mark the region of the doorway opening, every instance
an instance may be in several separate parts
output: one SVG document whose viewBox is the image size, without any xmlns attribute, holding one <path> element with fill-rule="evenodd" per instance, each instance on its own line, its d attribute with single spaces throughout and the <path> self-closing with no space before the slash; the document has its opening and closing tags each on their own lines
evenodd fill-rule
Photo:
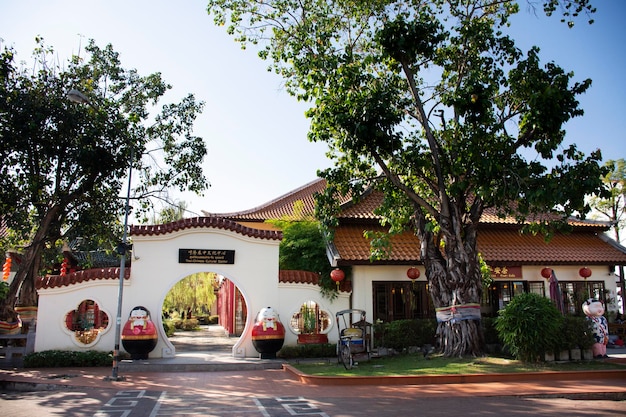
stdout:
<svg viewBox="0 0 626 417">
<path fill-rule="evenodd" d="M 175 347 L 177 356 L 182 355 L 204 354 L 219 355 L 224 354 L 231 355 L 233 347 L 239 340 L 246 323 L 247 311 L 245 301 L 239 289 L 234 283 L 223 276 L 214 272 L 199 272 L 187 276 L 180 280 L 168 291 L 162 306 L 162 320 L 165 332 L 170 342 Z"/>
</svg>

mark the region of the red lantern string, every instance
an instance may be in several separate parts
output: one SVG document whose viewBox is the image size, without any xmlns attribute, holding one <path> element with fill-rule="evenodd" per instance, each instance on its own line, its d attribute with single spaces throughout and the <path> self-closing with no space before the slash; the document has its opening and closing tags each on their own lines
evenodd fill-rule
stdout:
<svg viewBox="0 0 626 417">
<path fill-rule="evenodd" d="M 5 262 L 3 266 L 3 281 L 8 281 L 10 275 L 12 264 L 12 259 L 10 256 L 5 259 Z"/>
<path fill-rule="evenodd" d="M 68 271 L 68 261 L 65 257 L 61 265 L 60 275 L 63 276 L 67 275 Z"/>
</svg>

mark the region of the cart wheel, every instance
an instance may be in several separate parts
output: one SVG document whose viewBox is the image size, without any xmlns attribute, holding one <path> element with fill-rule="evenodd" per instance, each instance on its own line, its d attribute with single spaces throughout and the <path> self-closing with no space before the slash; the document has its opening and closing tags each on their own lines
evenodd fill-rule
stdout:
<svg viewBox="0 0 626 417">
<path fill-rule="evenodd" d="M 346 370 L 350 370 L 352 368 L 353 364 L 353 360 L 350 347 L 349 344 L 346 344 L 341 346 L 340 355 L 341 360 Z"/>
</svg>

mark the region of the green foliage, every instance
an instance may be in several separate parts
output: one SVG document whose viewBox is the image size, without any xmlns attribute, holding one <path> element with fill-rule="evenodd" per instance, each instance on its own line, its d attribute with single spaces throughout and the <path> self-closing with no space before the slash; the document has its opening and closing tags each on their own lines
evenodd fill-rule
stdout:
<svg viewBox="0 0 626 417">
<path fill-rule="evenodd" d="M 590 349 L 594 342 L 593 331 L 590 321 L 585 317 L 572 316 L 568 315 L 563 318 L 562 326 L 559 332 L 559 340 L 558 351 L 578 348 L 583 349 Z"/>
<path fill-rule="evenodd" d="M 374 326 L 374 336 L 376 346 L 391 348 L 400 352 L 404 351 L 410 347 L 427 345 L 425 344 L 435 345 L 435 335 L 437 327 L 437 322 L 433 319 L 414 319 L 410 320 L 397 320 L 387 323 L 379 323 Z"/>
<path fill-rule="evenodd" d="M 8 293 L 9 291 L 9 285 L 7 282 L 3 281 L 1 282 L 0 283 L 0 300 L 4 299 Z"/>
<path fill-rule="evenodd" d="M 327 143 L 334 166 L 318 174 L 327 180 L 328 190 L 318 197 L 316 212 L 328 238 L 332 236 L 340 201 L 336 195 L 360 196 L 363 190 L 374 188 L 385 195 L 377 212 L 385 229 L 394 234 L 409 229 L 420 238 L 424 264 L 436 306 L 447 306 L 459 298 L 468 303 L 479 303 L 484 274 L 478 257 L 476 231 L 484 209 L 495 207 L 501 215 L 514 216 L 522 225 L 530 218 L 555 219 L 528 225 L 530 230 L 548 234 L 566 227 L 568 217 L 574 214 L 586 215 L 590 209 L 585 196 L 601 192 L 602 157 L 598 150 L 585 157 L 575 146 L 565 144 L 564 123 L 583 114 L 577 98 L 590 87 L 591 80 L 576 80 L 573 74 L 552 62 L 541 64 L 537 47 L 523 52 L 507 34 L 510 17 L 519 11 L 521 1 L 485 2 L 481 0 L 455 1 L 393 1 L 371 0 L 339 2 L 246 2 L 227 0 L 209 0 L 207 11 L 243 45 L 259 45 L 261 58 L 271 60 L 273 69 L 284 78 L 288 93 L 312 105 L 305 115 L 312 121 L 308 140 Z M 479 333 L 463 330 L 459 343 L 443 343 L 447 355 L 477 355 Z M 594 13 L 587 0 L 544 0 L 545 11 L 551 15 L 562 3 L 567 20 L 581 13 Z M 388 257 L 390 239 L 371 231 L 372 260 Z"/>
<path fill-rule="evenodd" d="M 495 323 L 499 338 L 513 355 L 518 359 L 528 362 L 535 362 L 542 361 L 546 352 L 554 352 L 559 346 L 563 337 L 561 333 L 563 322 L 563 316 L 548 298 L 532 293 L 525 293 L 514 297 L 508 305 L 500 311 Z"/>
<path fill-rule="evenodd" d="M 165 319 L 163 320 L 162 321 L 163 327 L 165 334 L 169 337 L 173 336 L 176 330 L 176 326 L 173 319 Z"/>
<path fill-rule="evenodd" d="M 191 331 L 199 329 L 199 323 L 197 319 L 186 319 L 182 321 L 182 327 L 181 325 L 182 330 L 187 331 Z"/>
<path fill-rule="evenodd" d="M 282 230 L 283 236 L 279 249 L 279 268 L 282 270 L 301 270 L 315 272 L 320 275 L 320 285 L 322 294 L 331 299 L 335 297 L 337 291 L 335 282 L 330 277 L 331 267 L 326 254 L 326 244 L 318 222 L 314 221 L 297 221 L 280 220 L 271 222 Z"/>
<path fill-rule="evenodd" d="M 336 357 L 336 344 L 301 344 L 303 345 L 289 346 L 283 346 L 277 354 L 277 357 L 286 359 L 303 358 L 321 358 Z"/>
<path fill-rule="evenodd" d="M 23 267 L 18 270 L 7 299 L 14 300 L 21 285 L 21 302 L 37 302 L 34 281 L 40 272 L 41 256 L 44 251 L 53 250 L 55 242 L 62 238 L 68 241 L 81 237 L 98 243 L 107 242 L 105 249 L 116 246 L 122 231 L 120 220 L 124 213 L 123 189 L 131 164 L 134 170 L 135 187 L 132 191 L 131 203 L 137 215 L 151 208 L 154 198 L 168 201 L 167 192 L 173 188 L 201 193 L 208 185 L 202 171 L 202 160 L 207 153 L 203 139 L 193 135 L 193 123 L 204 106 L 190 94 L 177 103 L 163 103 L 162 99 L 170 87 L 157 72 L 143 77 L 136 70 L 123 68 L 118 55 L 110 44 L 101 48 L 91 39 L 84 49 L 84 56 L 73 56 L 62 63 L 54 50 L 38 37 L 32 65 L 18 65 L 15 50 L 5 46 L 0 53 L 0 113 L 2 117 L 2 129 L 0 133 L 0 158 L 4 162 L 0 174 L 0 216 L 6 223 L 13 243 L 25 246 Z M 85 95 L 81 103 L 69 102 L 67 93 L 73 89 L 79 90 Z M 0 317 L 10 313 L 11 305 L 4 303 L 0 306 Z"/>
<path fill-rule="evenodd" d="M 217 285 L 215 273 L 196 273 L 186 277 L 174 285 L 167 294 L 163 303 L 163 312 L 177 312 L 177 317 L 189 312 L 195 315 L 203 315 L 215 301 L 216 297 L 214 291 L 215 286 Z"/>
<path fill-rule="evenodd" d="M 24 357 L 24 367 L 29 368 L 43 368 L 66 367 L 99 367 L 112 366 L 113 356 L 111 352 L 93 351 L 73 351 L 49 350 L 48 351 L 36 352 L 29 354 Z"/>
<path fill-rule="evenodd" d="M 591 206 L 604 217 L 606 217 L 613 226 L 615 234 L 615 240 L 620 243 L 620 231 L 626 227 L 626 162 L 623 158 L 616 160 L 610 160 L 605 163 L 605 167 L 609 170 L 603 178 L 603 182 L 608 192 L 606 196 L 593 196 L 590 202 Z"/>
</svg>

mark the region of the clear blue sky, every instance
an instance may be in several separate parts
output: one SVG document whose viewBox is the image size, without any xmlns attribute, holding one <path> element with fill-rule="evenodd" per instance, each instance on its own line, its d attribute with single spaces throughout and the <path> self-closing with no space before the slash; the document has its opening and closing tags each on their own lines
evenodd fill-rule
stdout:
<svg viewBox="0 0 626 417">
<path fill-rule="evenodd" d="M 188 202 L 192 211 L 198 213 L 203 210 L 215 213 L 245 210 L 258 206 L 315 179 L 317 170 L 331 166 L 325 156 L 325 145 L 308 143 L 306 136 L 309 124 L 304 115 L 305 105 L 297 102 L 284 91 L 281 79 L 266 71 L 267 63 L 259 60 L 253 50 L 242 51 L 225 32 L 223 28 L 216 28 L 207 13 L 205 0 L 0 0 L 0 37 L 5 45 L 13 45 L 18 53 L 18 60 L 28 61 L 35 45 L 34 38 L 40 34 L 56 51 L 60 61 L 65 61 L 92 37 L 100 47 L 110 43 L 118 51 L 124 68 L 137 68 L 141 74 L 160 72 L 173 89 L 166 98 L 176 100 L 191 92 L 207 104 L 196 125 L 195 133 L 206 140 L 208 151 L 203 170 L 212 185 L 202 198 L 185 195 L 179 197 Z M 524 50 L 534 44 L 540 46 L 542 61 L 554 61 L 566 69 L 574 71 L 576 79 L 593 78 L 592 88 L 580 100 L 586 116 L 567 125 L 567 143 L 574 142 L 586 153 L 598 148 L 602 149 L 604 160 L 626 158 L 626 83 L 624 72 L 626 65 L 626 0 L 604 0 L 599 2 L 594 26 L 580 21 L 572 31 L 555 18 L 536 17 L 524 10 L 512 29 L 518 44 Z"/>
</svg>

